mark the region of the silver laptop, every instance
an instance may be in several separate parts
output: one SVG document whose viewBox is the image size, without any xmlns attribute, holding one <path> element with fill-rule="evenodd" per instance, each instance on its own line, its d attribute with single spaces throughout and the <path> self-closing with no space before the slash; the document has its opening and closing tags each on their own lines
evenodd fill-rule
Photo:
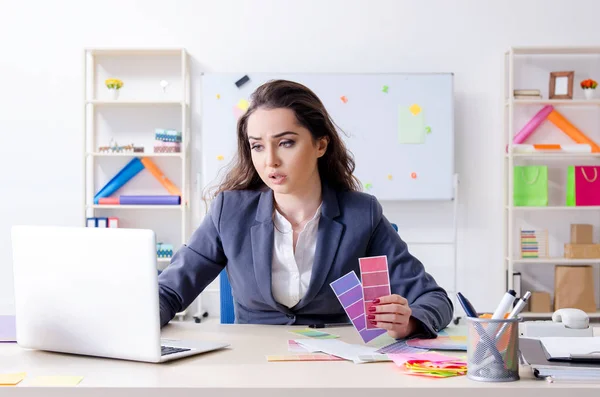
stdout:
<svg viewBox="0 0 600 397">
<path fill-rule="evenodd" d="M 13 265 L 14 269 L 17 343 L 24 348 L 148 362 L 163 362 L 227 347 L 228 344 L 204 341 L 160 340 L 160 329 L 155 236 L 154 231 L 135 229 L 36 226 L 13 226 L 12 233 Z"/>
</svg>

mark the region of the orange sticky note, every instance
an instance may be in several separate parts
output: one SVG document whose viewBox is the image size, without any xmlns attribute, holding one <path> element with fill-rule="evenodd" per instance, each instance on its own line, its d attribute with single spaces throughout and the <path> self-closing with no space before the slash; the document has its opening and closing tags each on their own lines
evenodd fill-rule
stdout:
<svg viewBox="0 0 600 397">
<path fill-rule="evenodd" d="M 414 172 L 411 173 L 411 178 L 414 179 L 418 178 L 417 177 L 417 174 Z"/>
<path fill-rule="evenodd" d="M 343 101 L 341 102 L 347 103 L 348 101 L 347 97 L 346 96 L 342 96 L 339 98 Z"/>
</svg>

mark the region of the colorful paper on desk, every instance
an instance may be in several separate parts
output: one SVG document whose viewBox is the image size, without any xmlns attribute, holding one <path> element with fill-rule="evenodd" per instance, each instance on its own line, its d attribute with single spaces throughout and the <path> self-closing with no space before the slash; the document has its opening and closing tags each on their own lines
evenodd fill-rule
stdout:
<svg viewBox="0 0 600 397">
<path fill-rule="evenodd" d="M 409 346 L 405 340 L 400 340 L 382 347 L 377 350 L 378 353 L 385 354 L 392 354 L 413 353 L 420 353 L 427 352 L 428 349 Z"/>
<path fill-rule="evenodd" d="M 339 336 L 338 335 L 330 334 L 326 332 L 310 329 L 303 329 L 299 330 L 295 330 L 289 331 L 296 334 L 319 339 L 332 339 L 339 338 Z"/>
<path fill-rule="evenodd" d="M 467 350 L 467 336 L 439 336 L 434 339 L 411 339 L 406 342 L 408 346 L 423 348 L 434 350 L 442 350 L 463 351 Z"/>
<path fill-rule="evenodd" d="M 309 354 L 287 355 L 270 355 L 266 357 L 268 362 L 278 362 L 301 361 L 344 361 L 344 358 L 336 357 L 328 354 L 317 353 L 313 354 Z"/>
<path fill-rule="evenodd" d="M 0 374 L 0 386 L 14 386 L 21 382 L 26 376 L 27 374 L 23 372 L 24 373 L 22 373 Z"/>
<path fill-rule="evenodd" d="M 387 256 L 377 256 L 373 257 L 369 257 L 359 258 L 359 263 L 361 275 L 365 313 L 369 314 L 369 308 L 374 305 L 373 301 L 379 297 L 390 295 L 391 293 L 390 283 L 388 269 Z M 366 329 L 379 329 L 368 320 L 366 324 Z"/>
<path fill-rule="evenodd" d="M 436 362 L 444 362 L 465 361 L 460 358 L 449 356 L 434 352 L 426 352 L 422 353 L 410 353 L 388 354 L 388 356 L 396 365 L 403 368 L 405 363 L 411 360 L 429 361 Z"/>
<path fill-rule="evenodd" d="M 376 329 L 370 330 L 366 328 L 366 318 L 364 310 L 363 289 L 356 274 L 353 270 L 330 284 L 330 285 L 348 316 L 351 320 L 355 328 L 359 333 L 364 342 L 366 343 L 387 332 L 382 329 Z"/>
<path fill-rule="evenodd" d="M 299 344 L 294 340 L 288 340 L 288 350 L 289 352 L 302 353 L 306 353 L 309 351 L 301 345 Z"/>
<path fill-rule="evenodd" d="M 366 362 L 358 358 L 361 356 L 376 354 L 376 348 L 360 345 L 349 344 L 339 340 L 327 339 L 323 340 L 315 339 L 300 339 L 294 341 L 303 346 L 311 352 L 321 352 L 346 359 L 358 364 Z"/>
<path fill-rule="evenodd" d="M 16 320 L 14 315 L 0 315 L 0 342 L 16 342 Z"/>
<path fill-rule="evenodd" d="M 37 376 L 32 382 L 29 386 L 54 386 L 58 387 L 71 386 L 76 386 L 83 380 L 83 376 Z"/>
<path fill-rule="evenodd" d="M 460 360 L 452 361 L 436 362 L 425 360 L 409 360 L 404 365 L 404 370 L 407 374 L 438 378 L 443 378 L 455 376 L 466 375 L 467 371 L 467 363 Z"/>
</svg>

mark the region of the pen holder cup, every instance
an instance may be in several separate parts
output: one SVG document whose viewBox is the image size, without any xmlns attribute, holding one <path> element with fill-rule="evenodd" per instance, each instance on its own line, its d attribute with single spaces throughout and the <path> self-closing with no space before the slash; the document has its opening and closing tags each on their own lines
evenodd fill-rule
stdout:
<svg viewBox="0 0 600 397">
<path fill-rule="evenodd" d="M 520 319 L 497 319 L 499 320 L 467 317 L 467 377 L 473 380 L 488 382 L 506 382 L 519 380 L 519 362 L 518 353 L 519 349 L 518 326 Z"/>
</svg>

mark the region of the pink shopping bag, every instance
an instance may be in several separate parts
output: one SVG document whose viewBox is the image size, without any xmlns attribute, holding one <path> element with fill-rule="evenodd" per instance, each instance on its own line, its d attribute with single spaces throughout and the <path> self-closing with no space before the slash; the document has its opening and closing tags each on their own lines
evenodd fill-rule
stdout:
<svg viewBox="0 0 600 397">
<path fill-rule="evenodd" d="M 596 206 L 600 205 L 600 167 L 594 166 L 575 166 L 575 174 L 576 206 Z"/>
</svg>

